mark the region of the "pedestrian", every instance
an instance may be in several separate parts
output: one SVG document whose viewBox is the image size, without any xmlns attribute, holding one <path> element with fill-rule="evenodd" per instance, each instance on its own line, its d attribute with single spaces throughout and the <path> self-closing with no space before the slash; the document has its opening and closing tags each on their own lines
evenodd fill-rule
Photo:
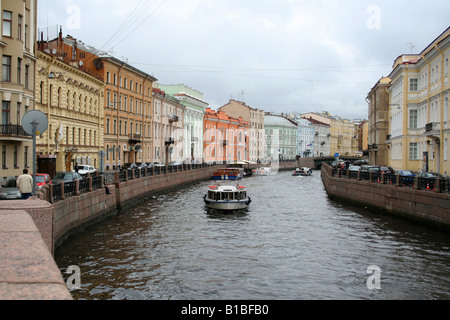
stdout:
<svg viewBox="0 0 450 320">
<path fill-rule="evenodd" d="M 28 174 L 28 170 L 27 169 L 23 169 L 23 174 L 19 176 L 16 182 L 17 187 L 18 187 L 20 192 L 21 192 L 22 199 L 27 199 L 32 195 L 33 187 L 33 178 L 32 176 Z"/>
<path fill-rule="evenodd" d="M 79 169 L 78 165 L 76 162 L 75 167 L 74 169 L 76 170 L 74 171 L 78 173 Z"/>
</svg>

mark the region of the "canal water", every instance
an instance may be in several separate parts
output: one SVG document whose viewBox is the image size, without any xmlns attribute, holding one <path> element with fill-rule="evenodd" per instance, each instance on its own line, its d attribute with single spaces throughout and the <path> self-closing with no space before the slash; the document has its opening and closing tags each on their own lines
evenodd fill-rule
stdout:
<svg viewBox="0 0 450 320">
<path fill-rule="evenodd" d="M 376 299 L 450 299 L 450 237 L 448 233 L 390 216 L 344 205 L 330 200 L 325 193 L 319 170 L 309 177 L 292 177 L 289 172 L 282 172 L 269 176 L 254 176 L 241 180 L 240 184 L 245 185 L 253 201 L 247 211 L 227 215 L 209 211 L 204 207 L 203 197 L 211 181 L 201 182 L 186 188 L 151 198 L 135 207 L 113 216 L 71 237 L 56 249 L 55 259 L 62 272 L 72 265 L 80 267 L 81 289 L 72 292 L 74 299 L 182 300 L 269 300 Z"/>
</svg>

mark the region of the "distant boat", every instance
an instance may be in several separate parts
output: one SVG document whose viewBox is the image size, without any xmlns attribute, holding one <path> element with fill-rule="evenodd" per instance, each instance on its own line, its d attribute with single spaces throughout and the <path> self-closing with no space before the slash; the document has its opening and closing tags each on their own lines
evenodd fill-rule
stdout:
<svg viewBox="0 0 450 320">
<path fill-rule="evenodd" d="M 246 187 L 237 185 L 238 186 L 210 186 L 206 195 L 204 195 L 204 201 L 207 207 L 213 209 L 224 211 L 228 211 L 228 212 L 237 210 L 246 209 L 251 202 L 251 198 L 247 195 L 247 191 Z"/>
<path fill-rule="evenodd" d="M 292 176 L 309 176 L 313 173 L 312 172 L 311 168 L 305 167 L 300 167 L 302 168 L 297 168 L 292 172 Z"/>
<path fill-rule="evenodd" d="M 256 168 L 252 170 L 253 175 L 257 175 L 266 176 L 270 174 L 271 172 L 271 168 L 269 167 L 259 167 L 261 168 Z"/>
<path fill-rule="evenodd" d="M 212 180 L 238 180 L 243 178 L 244 176 L 244 169 L 242 168 L 222 168 L 224 169 L 219 169 L 215 171 L 212 175 Z"/>
</svg>

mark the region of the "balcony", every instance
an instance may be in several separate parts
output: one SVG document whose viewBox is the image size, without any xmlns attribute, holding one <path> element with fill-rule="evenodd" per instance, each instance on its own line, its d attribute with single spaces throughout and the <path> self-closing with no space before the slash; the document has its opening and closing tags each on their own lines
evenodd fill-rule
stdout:
<svg viewBox="0 0 450 320">
<path fill-rule="evenodd" d="M 165 145 L 170 145 L 175 143 L 175 142 L 174 138 L 172 138 L 168 137 L 170 138 L 165 138 L 164 141 L 165 141 Z"/>
<path fill-rule="evenodd" d="M 177 122 L 179 121 L 179 117 L 176 115 L 170 115 L 169 117 L 169 121 L 170 123 Z"/>
<path fill-rule="evenodd" d="M 133 144 L 140 143 L 142 141 L 142 137 L 141 134 L 137 133 L 135 134 L 131 134 L 129 137 L 129 144 Z"/>
<path fill-rule="evenodd" d="M 0 140 L 4 139 L 13 140 L 23 141 L 27 141 L 32 138 L 32 136 L 26 133 L 21 125 L 3 124 L 1 125 Z M 18 139 L 13 139 L 16 138 Z"/>
<path fill-rule="evenodd" d="M 427 137 L 434 138 L 439 138 L 440 136 L 440 125 L 442 125 L 438 122 L 433 122 L 435 123 L 430 123 L 426 124 L 425 129 L 425 133 Z"/>
</svg>

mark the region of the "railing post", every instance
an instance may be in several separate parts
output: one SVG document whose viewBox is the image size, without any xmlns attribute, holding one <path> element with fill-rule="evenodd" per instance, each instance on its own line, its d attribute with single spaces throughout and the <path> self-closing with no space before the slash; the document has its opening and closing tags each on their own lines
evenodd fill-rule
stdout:
<svg viewBox="0 0 450 320">
<path fill-rule="evenodd" d="M 120 182 L 119 177 L 119 171 L 115 171 L 114 174 L 114 184 L 116 185 Z M 127 177 L 128 173 L 129 172 L 125 171 L 125 181 L 127 181 Z M 102 178 L 103 183 L 104 185 L 104 181 Z"/>
<path fill-rule="evenodd" d="M 441 192 L 440 187 L 440 178 L 438 177 L 436 177 L 435 182 L 435 192 L 439 193 Z"/>
<path fill-rule="evenodd" d="M 383 185 L 385 181 L 384 179 L 385 177 L 385 172 L 383 172 L 382 171 L 381 176 L 380 180 L 382 181 L 380 181 Z"/>
<path fill-rule="evenodd" d="M 64 186 L 64 182 L 62 182 L 60 183 L 61 187 L 61 200 L 65 200 L 66 199 L 65 196 Z"/>
<path fill-rule="evenodd" d="M 47 192 L 48 198 L 48 202 L 53 204 L 54 203 L 53 198 L 53 184 L 48 184 L 47 187 L 48 185 Z"/>
<path fill-rule="evenodd" d="M 357 172 L 357 180 L 361 180 L 361 173 L 359 169 Z"/>
<path fill-rule="evenodd" d="M 93 191 L 93 179 L 89 174 L 89 182 L 88 191 L 91 192 Z"/>
<path fill-rule="evenodd" d="M 369 171 L 369 181 L 372 182 L 374 181 L 372 181 L 373 177 L 373 171 Z"/>
<path fill-rule="evenodd" d="M 417 190 L 419 189 L 418 180 L 419 182 L 419 177 L 417 176 L 415 176 L 414 179 L 414 184 L 412 188 Z"/>
<path fill-rule="evenodd" d="M 80 194 L 80 189 L 79 191 L 80 184 L 80 180 L 76 179 L 78 180 L 75 180 L 75 196 L 81 195 Z"/>
</svg>

